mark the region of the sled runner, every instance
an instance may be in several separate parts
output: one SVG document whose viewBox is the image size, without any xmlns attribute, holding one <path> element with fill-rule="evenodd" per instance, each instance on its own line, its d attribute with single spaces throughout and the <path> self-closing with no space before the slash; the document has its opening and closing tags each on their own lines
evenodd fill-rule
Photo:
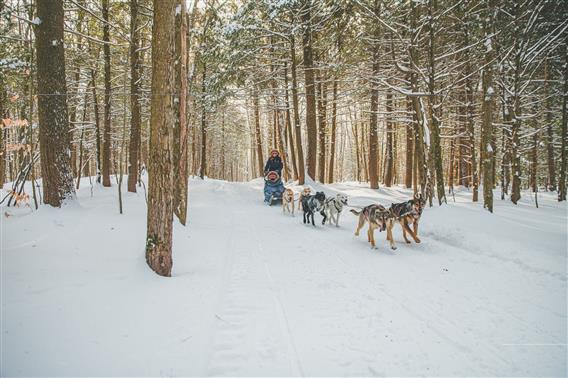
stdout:
<svg viewBox="0 0 568 378">
<path fill-rule="evenodd" d="M 265 182 L 264 187 L 264 200 L 265 204 L 272 205 L 276 203 L 281 203 L 283 194 L 285 190 L 284 184 L 282 182 L 280 175 L 274 171 L 269 171 L 264 178 Z"/>
</svg>

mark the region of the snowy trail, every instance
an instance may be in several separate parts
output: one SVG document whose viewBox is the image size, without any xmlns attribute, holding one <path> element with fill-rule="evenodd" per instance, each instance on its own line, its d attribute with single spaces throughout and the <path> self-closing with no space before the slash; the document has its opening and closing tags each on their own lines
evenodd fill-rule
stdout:
<svg viewBox="0 0 568 378">
<path fill-rule="evenodd" d="M 174 269 L 172 279 L 157 278 L 145 266 L 143 254 L 145 211 L 143 194 L 125 195 L 125 216 L 115 214 L 115 193 L 97 187 L 91 199 L 88 187 L 79 192 L 80 205 L 60 210 L 43 209 L 32 215 L 15 214 L 2 222 L 2 375 L 110 375 L 365 376 L 389 375 L 506 376 L 564 375 L 566 371 L 566 209 L 543 197 L 538 211 L 527 203 L 517 207 L 498 201 L 494 216 L 486 213 L 458 193 L 456 204 L 426 209 L 420 232 L 423 243 L 405 245 L 398 225 L 394 233 L 398 249 L 391 252 L 382 233 L 377 233 L 378 249 L 371 251 L 364 235 L 353 237 L 356 218 L 346 211 L 338 228 L 303 226 L 301 214 L 292 217 L 283 215 L 280 207 L 264 207 L 261 201 L 261 182 L 243 183 L 191 180 L 189 227 L 174 226 Z M 385 204 L 406 199 L 410 193 L 399 188 L 372 191 L 357 184 L 346 183 L 323 187 L 327 193 L 345 192 L 355 207 L 378 201 Z"/>
</svg>

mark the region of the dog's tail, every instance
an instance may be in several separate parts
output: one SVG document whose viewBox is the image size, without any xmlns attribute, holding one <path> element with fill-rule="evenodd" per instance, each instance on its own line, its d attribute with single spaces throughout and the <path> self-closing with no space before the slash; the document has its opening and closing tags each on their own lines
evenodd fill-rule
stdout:
<svg viewBox="0 0 568 378">
<path fill-rule="evenodd" d="M 356 210 L 352 209 L 350 209 L 350 212 L 357 216 L 361 214 L 361 211 L 357 212 Z"/>
</svg>

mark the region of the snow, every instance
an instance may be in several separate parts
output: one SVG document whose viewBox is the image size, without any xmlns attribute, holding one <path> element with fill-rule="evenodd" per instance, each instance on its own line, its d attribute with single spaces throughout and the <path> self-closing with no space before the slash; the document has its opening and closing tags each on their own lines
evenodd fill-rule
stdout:
<svg viewBox="0 0 568 378">
<path fill-rule="evenodd" d="M 486 38 L 484 42 L 484 45 L 486 49 L 486 53 L 490 53 L 493 49 L 492 45 L 491 36 L 486 36 Z"/>
<path fill-rule="evenodd" d="M 394 230 L 397 251 L 389 250 L 383 233 L 377 233 L 378 250 L 370 249 L 363 231 L 359 238 L 352 236 L 357 218 L 348 212 L 342 215 L 339 226 L 303 226 L 300 216 L 283 215 L 280 208 L 262 206 L 262 182 L 235 183 L 213 180 L 190 180 L 189 226 L 174 225 L 174 277 L 160 278 L 146 267 L 144 252 L 146 208 L 142 187 L 137 194 L 123 193 L 125 215 L 118 215 L 117 188 L 90 187 L 88 179 L 83 180 L 75 201 L 60 209 L 1 208 L 2 350 L 2 376 L 37 375 L 163 376 L 185 375 L 282 376 L 395 376 L 563 376 L 566 372 L 567 296 L 566 257 L 566 203 L 557 204 L 554 193 L 540 193 L 538 210 L 527 193 L 517 207 L 496 197 L 494 215 L 482 209 L 482 203 L 471 203 L 471 192 L 456 187 L 456 203 L 425 209 L 420 225 L 421 244 L 404 244 L 399 225 Z M 408 199 L 412 192 L 397 187 L 374 190 L 356 182 L 323 186 L 311 183 L 315 189 L 348 194 L 350 206 L 359 207 L 378 201 L 386 205 Z"/>
<path fill-rule="evenodd" d="M 30 22 L 35 25 L 40 25 L 42 21 L 39 17 L 36 17 Z"/>
<path fill-rule="evenodd" d="M 181 12 L 181 4 L 178 4 L 175 9 L 175 15 L 178 16 Z"/>
</svg>

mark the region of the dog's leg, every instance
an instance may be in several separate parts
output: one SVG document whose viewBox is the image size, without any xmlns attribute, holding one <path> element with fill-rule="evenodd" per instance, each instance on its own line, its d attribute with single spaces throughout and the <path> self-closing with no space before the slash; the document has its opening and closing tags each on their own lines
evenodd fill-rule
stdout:
<svg viewBox="0 0 568 378">
<path fill-rule="evenodd" d="M 404 226 L 407 232 L 409 233 L 416 243 L 420 243 L 421 242 L 419 238 L 416 235 L 413 230 L 411 230 L 409 226 L 407 221 L 405 219 L 404 224 Z"/>
<path fill-rule="evenodd" d="M 294 201 L 295 202 L 293 198 L 292 197 L 291 206 L 291 210 L 292 216 L 295 216 L 295 205 Z"/>
<path fill-rule="evenodd" d="M 359 220 L 358 225 L 355 232 L 355 236 L 359 236 L 360 231 L 362 227 L 363 227 L 365 222 L 362 213 L 359 217 Z"/>
<path fill-rule="evenodd" d="M 306 212 L 304 209 L 303 214 L 303 223 L 306 224 Z"/>
<path fill-rule="evenodd" d="M 421 241 L 418 236 L 418 221 L 419 220 L 415 219 L 413 225 L 414 233 L 415 237 L 415 241 L 418 243 L 422 242 Z"/>
<path fill-rule="evenodd" d="M 325 225 L 325 223 L 327 219 L 327 215 L 325 211 L 326 210 L 322 210 L 320 213 L 320 216 L 321 214 L 323 218 L 322 219 L 322 225 Z"/>
<path fill-rule="evenodd" d="M 374 228 L 371 226 L 369 226 L 369 236 L 371 245 L 373 249 L 376 249 L 376 243 L 374 237 Z"/>
<path fill-rule="evenodd" d="M 394 239 L 392 234 L 392 230 L 394 226 L 394 221 L 390 220 L 392 221 L 387 221 L 387 240 L 389 241 L 391 249 L 396 250 L 397 248 L 394 242 Z"/>
<path fill-rule="evenodd" d="M 339 227 L 338 222 L 339 224 L 339 218 L 341 213 L 339 211 L 336 215 L 336 221 L 335 223 L 336 227 Z"/>
<path fill-rule="evenodd" d="M 403 237 L 406 243 L 409 244 L 411 243 L 409 239 L 408 239 L 406 235 L 407 229 L 407 227 L 406 222 L 404 218 L 401 218 L 399 221 L 400 224 L 402 228 L 403 233 Z"/>
<path fill-rule="evenodd" d="M 315 227 L 314 212 L 311 212 L 312 225 Z"/>
</svg>

